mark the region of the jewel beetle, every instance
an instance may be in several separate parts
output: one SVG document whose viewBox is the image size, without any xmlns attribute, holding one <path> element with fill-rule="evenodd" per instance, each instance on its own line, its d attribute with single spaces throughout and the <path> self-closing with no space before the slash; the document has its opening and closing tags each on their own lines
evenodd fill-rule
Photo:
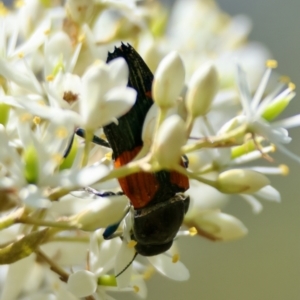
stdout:
<svg viewBox="0 0 300 300">
<path fill-rule="evenodd" d="M 132 239 L 136 241 L 135 249 L 137 253 L 146 256 L 152 256 L 165 252 L 170 248 L 177 233 L 183 221 L 184 216 L 187 211 L 189 204 L 189 197 L 183 194 L 189 187 L 189 182 L 187 177 L 174 171 L 169 171 L 164 170 L 154 173 L 139 172 L 119 179 L 120 185 L 124 193 L 129 199 L 134 210 L 132 234 Z M 145 118 L 148 111 L 153 104 L 151 96 L 151 91 L 153 75 L 147 65 L 133 47 L 122 43 L 120 47 L 114 49 L 113 53 L 108 53 L 107 63 L 114 59 L 121 57 L 125 59 L 129 69 L 129 75 L 128 86 L 134 88 L 137 92 L 137 98 L 135 103 L 131 109 L 124 115 L 118 119 L 118 124 L 112 123 L 103 127 L 104 132 L 108 142 L 113 151 L 114 163 L 114 167 L 117 168 L 126 164 L 136 157 L 143 145 L 142 138 L 142 129 Z"/>
</svg>

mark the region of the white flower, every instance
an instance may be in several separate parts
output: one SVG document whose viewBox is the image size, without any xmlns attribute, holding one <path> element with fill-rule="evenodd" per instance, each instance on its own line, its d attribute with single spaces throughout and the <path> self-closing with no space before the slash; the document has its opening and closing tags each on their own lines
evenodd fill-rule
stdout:
<svg viewBox="0 0 300 300">
<path fill-rule="evenodd" d="M 71 275 L 67 284 L 68 290 L 78 297 L 82 297 L 92 295 L 97 295 L 101 297 L 107 297 L 106 291 L 112 291 L 119 292 L 121 291 L 134 292 L 144 299 L 147 293 L 146 287 L 141 275 L 136 270 L 132 271 L 131 270 L 132 265 L 127 272 L 127 276 L 123 273 L 119 278 L 115 278 L 115 276 L 109 274 L 115 266 L 120 265 L 121 261 L 115 261 L 115 256 L 119 254 L 119 259 L 124 259 L 126 255 L 124 257 L 124 251 L 127 247 L 119 239 L 105 240 L 99 236 L 103 231 L 97 231 L 91 235 L 90 244 L 89 260 L 90 264 L 90 271 L 80 270 Z M 127 251 L 130 253 L 130 258 L 123 260 L 122 263 L 127 263 L 132 260 L 131 251 Z"/>
<path fill-rule="evenodd" d="M 282 84 L 270 94 L 262 99 L 263 94 L 266 88 L 273 66 L 276 62 L 270 61 L 267 63 L 270 65 L 267 69 L 254 96 L 252 98 L 246 78 L 246 74 L 238 64 L 237 69 L 237 76 L 238 86 L 240 93 L 241 101 L 243 108 L 243 113 L 244 119 L 239 120 L 246 123 L 250 132 L 260 135 L 272 143 L 275 144 L 278 149 L 292 158 L 300 162 L 300 157 L 292 153 L 282 145 L 289 143 L 291 140 L 286 129 L 300 125 L 300 114 L 283 120 L 272 123 L 267 121 L 265 115 L 267 110 L 274 107 L 274 115 L 270 115 L 271 119 L 282 111 L 281 106 L 276 110 L 276 106 L 283 102 L 288 102 L 295 96 L 293 84 L 289 84 L 282 92 Z"/>
<path fill-rule="evenodd" d="M 69 110 L 60 109 L 66 107 L 61 100 L 61 93 L 51 91 L 50 86 L 46 87 L 52 106 L 41 105 L 35 101 L 31 101 L 26 97 L 15 98 L 3 96 L 1 100 L 10 105 L 23 107 L 33 114 L 60 124 L 67 124 L 72 127 L 81 126 L 87 129 L 94 130 L 111 122 L 116 121 L 116 118 L 124 114 L 131 108 L 135 101 L 136 97 L 136 91 L 126 86 L 128 78 L 128 68 L 124 59 L 120 58 L 114 60 L 107 65 L 101 63 L 91 66 L 83 76 L 81 80 L 80 88 L 73 86 L 80 81 L 76 76 L 71 90 L 64 90 L 64 96 L 66 97 L 65 93 L 70 92 L 72 97 L 78 97 L 79 101 L 79 113 Z M 60 89 L 57 83 L 51 86 L 56 87 Z"/>
<path fill-rule="evenodd" d="M 128 68 L 124 58 L 119 58 L 112 61 L 107 65 L 103 64 L 98 64 L 91 67 L 82 77 L 82 87 L 79 105 L 79 111 L 85 128 L 91 129 L 95 129 L 108 124 L 128 111 L 135 102 L 136 92 L 134 89 L 126 87 L 128 78 Z"/>
<path fill-rule="evenodd" d="M 94 190 L 120 192 L 118 177 L 142 170 L 174 169 L 193 178 L 189 192 L 192 202 L 183 222 L 189 229 L 179 230 L 176 237 L 196 234 L 212 240 L 228 241 L 243 237 L 248 232 L 241 220 L 219 211 L 229 200 L 229 194 L 234 193 L 245 199 L 256 214 L 262 210 L 261 200 L 280 202 L 280 195 L 264 175 L 286 175 L 287 166 L 263 167 L 259 165 L 248 166 L 244 164 L 260 158 L 267 158 L 274 149 L 273 143 L 284 152 L 283 144 L 291 142 L 286 129 L 300 125 L 299 115 L 280 121 L 273 121 L 283 110 L 294 96 L 293 84 L 279 86 L 273 93 L 263 97 L 271 70 L 267 70 L 254 96 L 251 95 L 262 72 L 261 63 L 269 53 L 263 46 L 246 42 L 252 24 L 246 16 L 227 17 L 213 1 L 177 0 L 171 12 L 162 7 L 158 1 L 118 0 L 79 0 L 53 1 L 27 0 L 15 2 L 18 9 L 7 9 L 0 2 L 0 221 L 1 259 L 5 263 L 21 259 L 10 265 L 0 266 L 0 300 L 14 299 L 27 300 L 78 300 L 83 297 L 114 300 L 108 293 L 130 292 L 144 299 L 147 295 L 146 280 L 153 269 L 171 280 L 182 281 L 189 279 L 189 271 L 181 261 L 175 239 L 171 248 L 164 253 L 148 258 L 140 257 L 134 235 L 134 206 L 128 214 L 129 201 L 126 197 L 100 197 L 87 191 Z M 117 169 L 113 169 L 113 152 L 88 142 L 93 134 L 103 138 L 103 127 L 110 123 L 118 124 L 120 118 L 134 107 L 138 91 L 138 102 L 151 97 L 156 101 L 147 114 L 142 133 L 143 149 L 132 162 Z M 156 70 L 151 91 L 144 89 L 142 69 L 132 67 L 129 71 L 126 61 L 129 57 L 115 59 L 106 64 L 107 52 L 121 40 L 137 45 L 139 54 L 148 47 L 148 56 L 154 71 L 162 57 L 166 56 Z M 244 72 L 238 66 L 238 81 L 244 114 L 237 117 L 239 100 L 234 85 L 232 57 L 239 59 L 249 76 L 250 88 L 247 84 Z M 108 225 L 108 229 L 118 227 L 111 240 L 104 240 L 103 232 Z M 186 170 L 179 166 L 184 151 L 188 153 L 190 165 Z M 86 141 L 73 135 L 77 126 L 86 129 Z M 236 136 L 230 135 L 240 124 L 243 131 Z M 212 59 L 212 63 L 202 70 L 197 68 Z M 189 86 L 184 88 L 185 78 L 189 79 L 193 73 Z M 115 141 L 122 146 L 127 143 L 121 138 Z M 128 187 L 143 189 L 143 185 Z M 133 79 L 140 79 L 138 87 Z"/>
<path fill-rule="evenodd" d="M 58 68 L 63 69 L 67 72 L 67 71 L 72 72 L 77 61 L 80 49 L 81 49 L 81 42 L 76 46 L 75 50 L 73 49 L 72 42 L 70 38 L 66 33 L 62 32 L 58 32 L 53 35 L 45 42 L 44 49 L 45 64 L 44 67 L 44 77 L 46 78 L 51 74 L 55 73 Z"/>
<path fill-rule="evenodd" d="M 89 21 L 92 16 L 93 10 L 95 9 L 95 5 L 93 0 L 67 0 L 66 3 L 66 8 L 68 13 L 71 17 L 76 23 L 81 23 Z"/>
</svg>

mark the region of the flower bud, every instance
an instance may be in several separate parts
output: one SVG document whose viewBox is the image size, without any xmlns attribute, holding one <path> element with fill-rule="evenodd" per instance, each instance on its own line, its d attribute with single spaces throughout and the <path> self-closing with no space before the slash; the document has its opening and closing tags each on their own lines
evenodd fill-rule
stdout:
<svg viewBox="0 0 300 300">
<path fill-rule="evenodd" d="M 236 129 L 241 126 L 247 122 L 247 120 L 245 116 L 236 116 L 224 124 L 218 132 L 217 136 L 225 135 L 231 131 Z M 234 137 L 232 138 L 237 142 L 235 143 L 243 144 L 244 142 L 246 131 L 246 127 L 245 130 L 240 132 Z"/>
<path fill-rule="evenodd" d="M 205 211 L 207 212 L 197 214 L 193 219 L 191 219 L 184 223 L 190 227 L 194 226 L 197 230 L 199 234 L 210 239 L 215 240 L 220 240 L 225 241 L 237 239 L 241 238 L 246 235 L 248 231 L 244 224 L 238 219 L 230 215 L 216 211 Z"/>
<path fill-rule="evenodd" d="M 177 52 L 172 52 L 163 59 L 159 65 L 155 74 L 153 83 L 152 88 L 152 92 L 153 98 L 157 105 L 162 108 L 167 109 L 173 107 L 183 87 L 184 83 L 185 75 L 185 71 L 183 63 Z"/>
<path fill-rule="evenodd" d="M 128 204 L 128 199 L 124 195 L 119 197 L 114 197 L 113 199 L 107 198 L 103 198 L 94 201 L 87 206 L 83 211 L 76 215 L 72 219 L 76 225 L 79 225 L 82 230 L 93 231 L 99 228 L 103 228 L 108 226 L 108 225 L 116 223 L 120 221 L 124 216 L 124 212 Z"/>
<path fill-rule="evenodd" d="M 180 159 L 181 153 L 181 147 L 185 144 L 186 140 L 186 136 L 185 125 L 184 121 L 177 115 L 172 115 L 165 120 L 160 127 L 158 131 L 157 137 L 154 143 L 154 155 L 156 159 L 162 167 L 168 169 L 172 168 L 172 166 L 177 165 Z"/>
<path fill-rule="evenodd" d="M 233 169 L 224 172 L 220 174 L 217 180 L 218 187 L 217 187 L 219 191 L 230 194 L 237 193 L 241 193 L 250 194 L 254 193 L 258 191 L 262 188 L 270 184 L 269 179 L 265 176 L 255 171 L 242 169 Z"/>
<path fill-rule="evenodd" d="M 218 89 L 218 75 L 216 69 L 213 64 L 209 62 L 202 66 L 195 72 L 191 78 L 188 89 L 186 101 L 186 106 L 188 111 L 190 115 L 194 118 L 205 115 L 208 111 L 210 107 L 212 101 Z"/>
</svg>

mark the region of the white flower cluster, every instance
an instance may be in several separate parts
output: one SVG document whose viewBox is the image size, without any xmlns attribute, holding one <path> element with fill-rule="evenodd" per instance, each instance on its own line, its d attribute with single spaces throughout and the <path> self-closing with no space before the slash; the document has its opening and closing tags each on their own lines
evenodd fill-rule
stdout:
<svg viewBox="0 0 300 300">
<path fill-rule="evenodd" d="M 295 86 L 287 77 L 270 76 L 277 63 L 261 44 L 246 42 L 252 23 L 244 16 L 229 17 L 223 13 L 213 1 L 195 0 L 177 0 L 170 12 L 158 1 L 112 0 L 67 0 L 63 5 L 61 1 L 39 0 L 15 1 L 13 9 L 0 5 L 0 273 L 0 299 L 96 299 L 112 299 L 110 292 L 133 292 L 141 298 L 147 297 L 146 281 L 155 270 L 174 280 L 183 281 L 189 279 L 189 271 L 179 259 L 179 253 L 175 243 L 167 252 L 149 257 L 145 260 L 135 259 L 135 244 L 132 229 L 133 208 L 125 195 L 108 196 L 121 190 L 117 179 L 142 172 L 155 173 L 165 170 L 179 173 L 190 181 L 190 187 L 185 193 L 190 196 L 190 206 L 177 237 L 198 235 L 212 240 L 227 241 L 240 238 L 247 234 L 247 229 L 240 220 L 219 210 L 229 201 L 232 194 L 237 194 L 248 202 L 256 214 L 263 209 L 259 199 L 280 202 L 280 195 L 266 175 L 286 175 L 289 169 L 284 165 L 275 165 L 271 153 L 278 149 L 300 163 L 300 158 L 283 146 L 291 141 L 286 129 L 300 125 L 300 115 L 274 121 L 284 110 L 295 95 Z M 154 102 L 145 119 L 142 132 L 143 147 L 134 160 L 118 168 L 112 168 L 114 155 L 109 148 L 93 144 L 94 135 L 106 140 L 102 128 L 111 123 L 118 125 L 118 119 L 133 108 L 137 97 L 137 89 L 127 86 L 130 70 L 122 56 L 106 63 L 107 53 L 122 42 L 131 44 L 142 56 L 155 76 L 149 96 Z M 105 228 L 115 224 L 117 228 L 113 239 L 105 240 L 103 234 Z M 85 129 L 85 140 L 73 134 L 77 128 Z M 183 167 L 182 157 L 188 157 L 188 168 Z M 261 162 L 273 162 L 273 166 L 262 166 Z M 246 164 L 260 158 L 258 165 Z M 144 189 L 138 184 L 131 189 Z M 97 196 L 97 191 L 104 192 L 102 197 Z"/>
</svg>

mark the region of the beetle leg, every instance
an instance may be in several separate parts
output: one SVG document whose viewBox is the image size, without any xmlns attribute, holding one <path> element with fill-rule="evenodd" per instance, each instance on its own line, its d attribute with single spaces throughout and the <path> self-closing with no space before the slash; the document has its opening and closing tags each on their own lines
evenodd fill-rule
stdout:
<svg viewBox="0 0 300 300">
<path fill-rule="evenodd" d="M 104 230 L 103 234 L 103 238 L 106 240 L 108 240 L 117 237 L 121 237 L 122 239 L 122 232 L 116 232 L 119 226 L 122 221 L 126 216 L 128 213 L 130 209 L 130 206 L 128 206 L 128 210 L 127 208 L 121 220 L 118 222 L 114 224 L 110 225 Z"/>
<path fill-rule="evenodd" d="M 110 148 L 110 147 L 109 143 L 105 140 L 99 137 L 94 135 L 92 141 L 94 143 L 101 146 L 108 148 Z M 84 138 L 85 138 L 85 130 L 81 128 L 77 128 L 75 131 L 75 135 L 76 134 L 81 137 Z"/>
<path fill-rule="evenodd" d="M 103 193 L 97 190 L 90 187 L 86 187 L 85 189 L 84 187 L 84 190 L 90 193 L 100 197 L 105 197 L 116 196 L 120 196 L 125 194 L 121 191 L 115 192 L 117 193 L 109 191 L 103 192 Z"/>
<path fill-rule="evenodd" d="M 72 136 L 68 145 L 63 156 L 63 158 L 66 158 L 69 154 L 71 150 L 73 143 L 74 139 L 74 135 L 76 134 L 72 134 Z"/>
<path fill-rule="evenodd" d="M 182 159 L 184 167 L 187 169 L 189 165 L 189 161 L 188 157 L 184 154 L 183 156 L 182 154 Z"/>
<path fill-rule="evenodd" d="M 83 138 L 85 138 L 85 130 L 81 128 L 77 128 L 72 136 L 68 145 L 63 156 L 63 158 L 66 158 L 69 154 L 71 150 L 73 143 L 75 134 Z M 92 141 L 94 143 L 101 146 L 108 148 L 110 148 L 110 147 L 109 143 L 105 140 L 95 135 L 94 134 Z"/>
</svg>

